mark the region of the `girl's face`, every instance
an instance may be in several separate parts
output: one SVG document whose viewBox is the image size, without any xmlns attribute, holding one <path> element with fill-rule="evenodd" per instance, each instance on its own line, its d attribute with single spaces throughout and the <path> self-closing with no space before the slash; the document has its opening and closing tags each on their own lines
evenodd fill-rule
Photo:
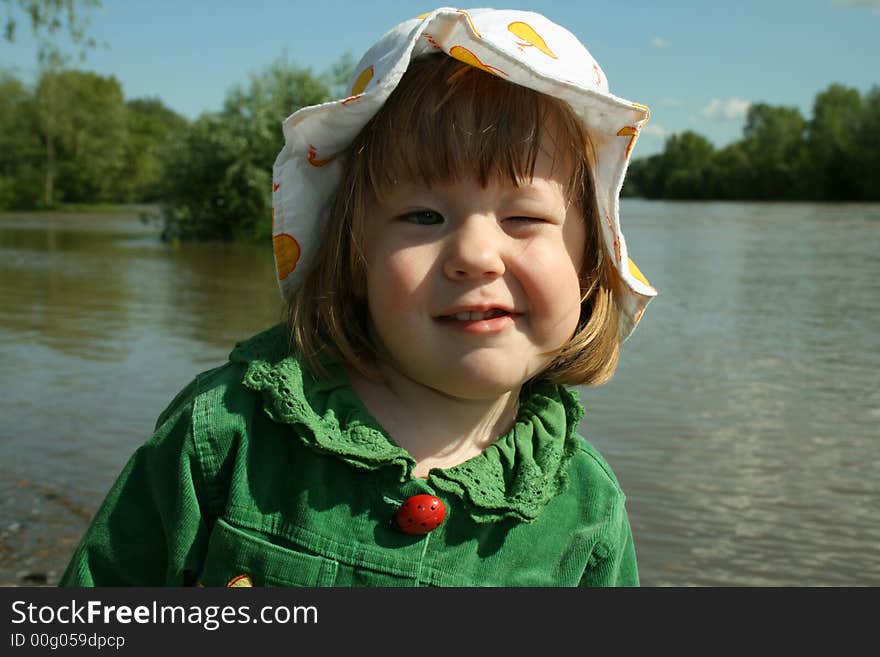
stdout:
<svg viewBox="0 0 880 657">
<path fill-rule="evenodd" d="M 475 180 L 464 180 L 428 187 L 418 184 L 397 184 L 381 203 L 375 203 L 368 211 L 364 228 L 367 298 L 381 366 L 446 395 L 467 399 L 493 399 L 518 388 L 550 363 L 554 352 L 571 338 L 579 320 L 581 307 L 579 277 L 586 237 L 582 208 L 566 202 L 565 185 L 572 171 L 554 160 L 554 149 L 547 143 L 537 158 L 533 179 L 518 187 L 506 181 L 494 181 L 484 188 Z"/>
</svg>

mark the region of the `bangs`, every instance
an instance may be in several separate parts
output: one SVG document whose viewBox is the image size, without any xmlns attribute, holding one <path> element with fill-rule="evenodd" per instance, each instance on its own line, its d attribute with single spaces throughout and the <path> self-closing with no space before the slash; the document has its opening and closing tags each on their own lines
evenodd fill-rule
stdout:
<svg viewBox="0 0 880 657">
<path fill-rule="evenodd" d="M 384 192 L 401 182 L 421 183 L 427 186 L 469 178 L 477 180 L 484 187 L 493 179 L 519 186 L 532 180 L 536 160 L 542 145 L 552 144 L 557 155 L 552 167 L 571 166 L 571 176 L 566 189 L 569 197 L 580 201 L 589 188 L 589 141 L 576 116 L 565 103 L 525 87 L 509 82 L 441 53 L 416 58 L 380 111 L 366 126 L 352 148 L 353 166 L 359 168 L 373 197 L 382 202 Z"/>
</svg>

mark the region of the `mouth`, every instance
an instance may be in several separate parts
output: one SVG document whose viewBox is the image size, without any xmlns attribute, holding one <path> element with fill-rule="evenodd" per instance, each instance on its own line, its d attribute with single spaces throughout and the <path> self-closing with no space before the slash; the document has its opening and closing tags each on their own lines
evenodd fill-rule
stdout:
<svg viewBox="0 0 880 657">
<path fill-rule="evenodd" d="M 490 307 L 486 308 L 456 308 L 434 318 L 443 325 L 466 332 L 479 334 L 498 333 L 512 326 L 520 314 L 510 309 L 499 307 Z"/>
<path fill-rule="evenodd" d="M 503 316 L 514 314 L 502 308 L 494 308 L 484 311 L 470 310 L 460 311 L 440 316 L 439 319 L 449 319 L 461 321 L 472 321 L 492 319 Z"/>
</svg>

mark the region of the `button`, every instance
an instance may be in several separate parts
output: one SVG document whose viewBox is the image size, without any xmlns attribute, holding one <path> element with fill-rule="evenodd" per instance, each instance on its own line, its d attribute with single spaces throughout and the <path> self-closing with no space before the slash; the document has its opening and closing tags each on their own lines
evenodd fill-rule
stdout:
<svg viewBox="0 0 880 657">
<path fill-rule="evenodd" d="M 396 514 L 396 522 L 399 529 L 406 534 L 417 535 L 424 535 L 435 529 L 444 521 L 446 513 L 445 506 L 441 500 L 433 495 L 419 494 L 408 498 L 398 510 Z"/>
<path fill-rule="evenodd" d="M 249 574 L 240 574 L 229 581 L 226 586 L 229 587 L 253 587 L 253 582 Z"/>
</svg>

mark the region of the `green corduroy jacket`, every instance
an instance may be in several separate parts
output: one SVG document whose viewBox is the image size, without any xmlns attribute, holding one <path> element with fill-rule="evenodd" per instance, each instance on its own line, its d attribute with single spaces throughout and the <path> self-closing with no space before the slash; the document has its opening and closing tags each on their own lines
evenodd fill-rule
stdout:
<svg viewBox="0 0 880 657">
<path fill-rule="evenodd" d="M 622 490 L 605 460 L 576 432 L 584 411 L 575 393 L 558 385 L 536 384 L 523 391 L 516 426 L 480 455 L 452 468 L 431 470 L 427 479 L 413 478 L 414 459 L 389 438 L 352 390 L 342 364 L 329 363 L 329 378 L 315 379 L 290 350 L 281 324 L 237 345 L 227 364 L 197 376 L 160 416 L 153 436 L 135 452 L 110 491 L 77 548 L 60 582 L 64 586 L 398 586 L 638 586 L 636 558 Z M 405 535 L 392 520 L 405 499 L 420 492 L 438 496 L 448 509 L 444 523 L 424 536 Z"/>
</svg>

